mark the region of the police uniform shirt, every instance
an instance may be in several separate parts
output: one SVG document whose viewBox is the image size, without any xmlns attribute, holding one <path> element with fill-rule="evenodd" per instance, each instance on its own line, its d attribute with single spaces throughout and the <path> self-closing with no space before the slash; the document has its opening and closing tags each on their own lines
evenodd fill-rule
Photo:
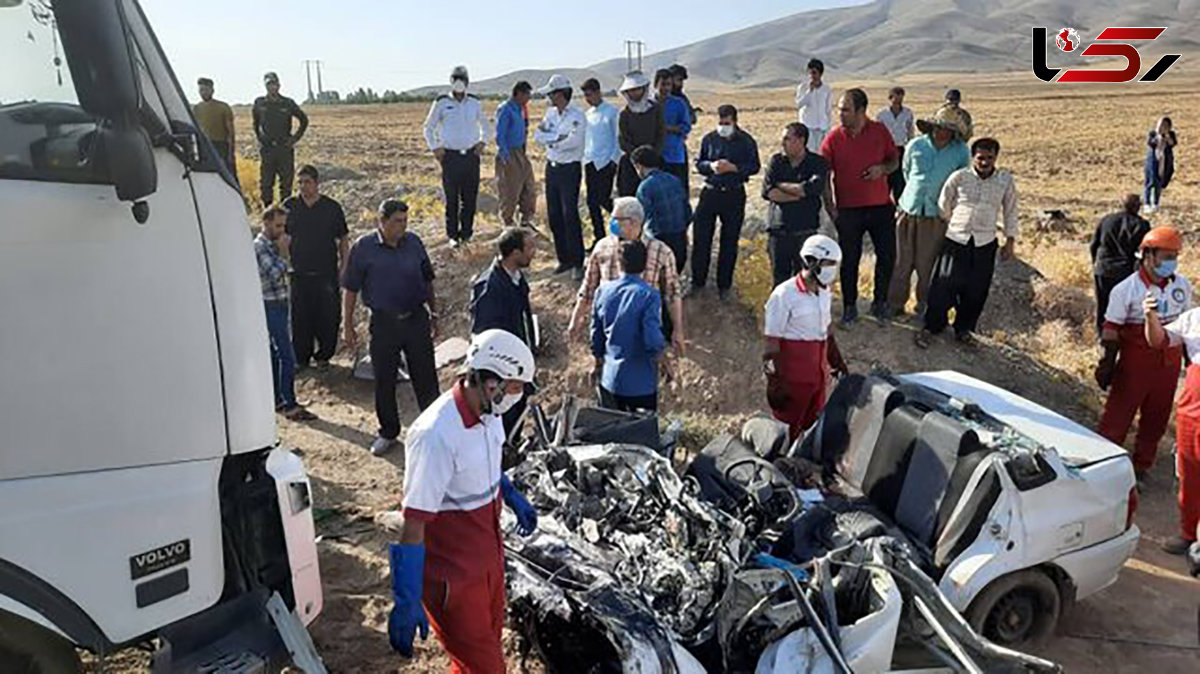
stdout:
<svg viewBox="0 0 1200 674">
<path fill-rule="evenodd" d="M 488 121 L 477 98 L 468 94 L 460 101 L 450 95 L 441 95 L 436 99 L 431 107 L 424 125 L 424 135 L 426 143 L 431 150 L 443 149 L 454 152 L 464 152 L 485 141 L 490 134 Z"/>
</svg>

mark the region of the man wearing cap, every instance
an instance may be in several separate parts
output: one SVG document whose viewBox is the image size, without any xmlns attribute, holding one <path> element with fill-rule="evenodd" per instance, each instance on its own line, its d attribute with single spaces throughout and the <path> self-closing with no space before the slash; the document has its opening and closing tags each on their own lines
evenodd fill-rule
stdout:
<svg viewBox="0 0 1200 674">
<path fill-rule="evenodd" d="M 943 185 L 952 173 L 969 165 L 970 158 L 967 146 L 962 140 L 962 123 L 958 112 L 950 108 L 941 108 L 933 118 L 920 120 L 918 126 L 923 135 L 912 140 L 903 153 L 901 171 L 904 177 L 905 188 L 898 202 L 897 232 L 898 252 L 889 295 L 889 305 L 897 315 L 903 314 L 909 298 L 912 273 L 917 273 L 916 315 L 923 315 L 934 263 L 946 232 L 946 223 L 941 217 L 938 202 Z"/>
<path fill-rule="evenodd" d="M 342 281 L 345 346 L 352 353 L 356 353 L 358 342 L 354 313 L 359 293 L 370 310 L 370 354 L 374 373 L 376 414 L 379 422 L 379 431 L 370 448 L 373 455 L 380 455 L 395 447 L 401 428 L 396 398 L 397 373 L 402 353 L 420 410 L 430 407 L 440 393 L 435 363 L 433 340 L 437 332 L 437 306 L 433 283 L 434 269 L 420 237 L 407 230 L 408 205 L 399 199 L 387 199 L 380 205 L 378 230 L 361 236 L 351 249 Z"/>
<path fill-rule="evenodd" d="M 1150 346 L 1145 333 L 1145 305 L 1148 297 L 1156 298 L 1155 312 L 1160 323 L 1170 325 L 1192 306 L 1192 288 L 1185 277 L 1177 273 L 1178 259 L 1183 243 L 1182 235 L 1173 227 L 1156 227 L 1146 234 L 1141 243 L 1139 269 L 1114 288 L 1109 300 L 1101 340 L 1103 355 L 1095 370 L 1096 383 L 1109 393 L 1097 432 L 1117 445 L 1123 445 L 1135 416 L 1140 415 L 1132 460 L 1139 482 L 1154 465 L 1159 443 L 1166 431 L 1171 414 L 1181 367 L 1182 345 L 1180 341 Z"/>
<path fill-rule="evenodd" d="M 518 224 L 514 218 L 519 208 L 521 225 L 531 227 L 536 209 L 536 183 L 531 163 L 526 153 L 526 145 L 528 125 L 528 103 L 532 94 L 532 87 L 527 81 L 518 81 L 514 86 L 509 100 L 499 106 L 496 113 L 496 139 L 497 147 L 495 169 L 498 188 L 500 216 L 506 228 Z"/>
<path fill-rule="evenodd" d="M 546 163 L 545 176 L 547 215 L 554 242 L 558 265 L 554 273 L 573 272 L 575 280 L 582 280 L 585 253 L 578 204 L 587 127 L 587 121 L 583 112 L 571 104 L 572 86 L 568 77 L 555 73 L 538 92 L 547 96 L 550 104 L 543 120 L 534 131 L 534 139 L 546 148 Z"/>
<path fill-rule="evenodd" d="M 891 134 L 903 161 L 905 146 L 915 137 L 914 126 L 914 116 L 911 109 L 903 105 L 905 91 L 903 87 L 895 86 L 888 92 L 889 106 L 883 107 L 877 112 L 876 119 L 886 127 Z M 898 205 L 905 186 L 903 165 L 887 177 L 893 199 Z"/>
<path fill-rule="evenodd" d="M 718 107 L 718 124 L 716 129 L 705 136 L 695 162 L 698 172 L 706 177 L 695 214 L 693 232 L 694 246 L 692 260 L 692 288 L 697 289 L 703 288 L 707 281 L 717 220 L 721 221 L 717 270 L 717 286 L 720 298 L 726 298 L 732 286 L 741 231 L 745 218 L 746 195 L 745 184 L 761 169 L 757 143 L 753 137 L 738 126 L 738 109 L 733 105 L 725 104 Z"/>
<path fill-rule="evenodd" d="M 809 129 L 809 140 L 808 151 L 818 153 L 826 135 L 832 127 L 834 99 L 831 86 L 823 81 L 824 65 L 820 59 L 812 58 L 807 65 L 808 79 L 797 87 L 796 102 L 799 113 L 799 121 Z"/>
<path fill-rule="evenodd" d="M 674 83 L 674 95 L 682 99 L 685 103 L 689 112 L 691 125 L 696 126 L 698 109 L 692 105 L 689 98 L 684 92 L 685 81 L 688 79 L 688 71 L 686 67 L 681 64 L 674 64 L 669 69 L 672 75 Z"/>
<path fill-rule="evenodd" d="M 294 176 L 294 147 L 303 136 L 308 126 L 308 117 L 294 100 L 281 95 L 279 79 L 275 72 L 269 72 L 264 75 L 264 83 L 267 94 L 256 99 L 253 105 L 253 127 L 260 149 L 260 191 L 263 204 L 268 205 L 291 196 Z M 275 182 L 277 178 L 279 185 L 279 199 L 275 198 Z M 292 123 L 294 118 L 299 125 L 293 134 Z"/>
<path fill-rule="evenodd" d="M 501 638 L 506 616 L 504 534 L 500 525 L 501 501 L 515 514 L 517 533 L 528 536 L 537 529 L 537 511 L 501 471 L 505 437 L 500 416 L 514 405 L 535 375 L 534 358 L 527 346 L 514 336 L 501 330 L 489 330 L 473 337 L 455 385 L 417 418 L 405 438 L 403 514 L 388 512 L 379 520 L 398 536 L 389 549 L 393 606 L 388 619 L 389 645 L 403 656 L 412 657 L 416 633 L 426 639 L 430 626 L 450 659 L 450 673 L 499 674 L 507 670 Z"/>
<path fill-rule="evenodd" d="M 656 72 L 654 81 L 657 104 L 663 109 L 664 128 L 666 135 L 662 152 L 666 171 L 680 179 L 686 193 L 690 193 L 689 168 L 687 162 L 686 140 L 691 130 L 691 115 L 689 107 L 682 99 L 674 95 L 674 78 L 669 70 L 661 69 Z"/>
<path fill-rule="evenodd" d="M 603 100 L 600 83 L 596 78 L 590 78 L 584 82 L 581 88 L 589 107 L 586 113 L 587 124 L 584 154 L 585 179 L 587 190 L 587 203 L 594 233 L 594 243 L 606 236 L 605 212 L 612 213 L 613 190 L 618 164 L 622 154 L 619 144 L 619 110 L 613 105 Z"/>
<path fill-rule="evenodd" d="M 961 92 L 957 89 L 948 89 L 942 107 L 947 107 L 955 109 L 961 114 L 964 126 L 963 141 L 970 141 L 973 135 L 973 122 L 970 113 L 965 109 L 961 107 Z"/>
<path fill-rule="evenodd" d="M 623 154 L 618 167 L 617 185 L 618 195 L 624 197 L 634 197 L 641 180 L 631 160 L 631 153 L 640 146 L 649 145 L 661 154 L 663 150 L 666 136 L 662 107 L 656 104 L 649 96 L 650 81 L 646 75 L 639 71 L 632 71 L 624 78 L 619 91 L 627 102 L 619 117 L 619 145 Z"/>
<path fill-rule="evenodd" d="M 1013 259 L 1016 238 L 1019 232 L 1018 197 L 1014 178 L 1010 172 L 995 166 L 1001 145 L 993 138 L 980 138 L 971 145 L 972 166 L 953 172 L 943 186 L 939 200 L 940 216 L 947 221 L 946 233 L 934 264 L 924 317 L 924 328 L 914 337 L 918 348 L 928 348 L 933 337 L 949 326 L 949 310 L 955 309 L 954 329 L 957 341 L 968 346 L 974 344 L 974 333 L 988 297 L 994 273 L 998 247 L 1000 260 Z M 1001 228 L 1005 239 L 1003 247 L 999 247 L 997 233 Z"/>
<path fill-rule="evenodd" d="M 201 130 L 210 140 L 217 154 L 229 170 L 236 175 L 235 138 L 234 118 L 232 108 L 226 103 L 214 98 L 214 84 L 212 79 L 202 76 L 198 81 L 199 94 L 202 100 L 193 107 L 193 114 Z"/>
<path fill-rule="evenodd" d="M 1104 216 L 1097 225 L 1090 246 L 1090 254 L 1092 258 L 1097 308 L 1097 334 L 1102 331 L 1110 296 L 1113 289 L 1135 271 L 1138 266 L 1138 256 L 1142 241 L 1151 228 L 1150 223 L 1139 215 L 1142 204 L 1141 197 L 1135 193 L 1129 193 L 1122 200 L 1120 211 Z"/>
<path fill-rule="evenodd" d="M 432 105 L 424 124 L 424 139 L 441 168 L 444 195 L 446 234 L 453 248 L 472 239 L 480 177 L 480 157 L 489 133 L 488 122 L 479 100 L 466 92 L 470 81 L 465 66 L 456 66 L 451 73 L 451 93 L 439 95 Z"/>
</svg>

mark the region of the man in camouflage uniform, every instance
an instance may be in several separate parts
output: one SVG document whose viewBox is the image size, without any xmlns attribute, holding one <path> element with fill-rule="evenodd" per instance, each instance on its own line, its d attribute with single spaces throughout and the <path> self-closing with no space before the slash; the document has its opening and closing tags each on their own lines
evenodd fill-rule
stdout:
<svg viewBox="0 0 1200 674">
<path fill-rule="evenodd" d="M 302 137 L 308 127 L 308 118 L 293 99 L 280 95 L 279 77 L 273 72 L 267 72 L 264 77 L 267 95 L 256 98 L 253 107 L 253 119 L 254 131 L 259 143 L 261 163 L 260 172 L 261 201 L 267 206 L 277 201 L 274 194 L 274 182 L 278 176 L 280 190 L 279 201 L 291 195 L 294 175 L 294 146 Z M 293 117 L 299 122 L 299 127 L 293 135 L 292 124 Z"/>
</svg>

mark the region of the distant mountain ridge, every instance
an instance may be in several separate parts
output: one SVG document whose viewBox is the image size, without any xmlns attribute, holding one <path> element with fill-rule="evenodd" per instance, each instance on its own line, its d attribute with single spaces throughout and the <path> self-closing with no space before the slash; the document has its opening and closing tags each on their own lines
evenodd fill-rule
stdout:
<svg viewBox="0 0 1200 674">
<path fill-rule="evenodd" d="M 841 76 L 889 76 L 925 72 L 1000 72 L 1030 68 L 1032 26 L 1046 26 L 1052 35 L 1063 27 L 1075 27 L 1086 45 L 1106 26 L 1168 26 L 1168 30 L 1150 46 L 1142 42 L 1144 58 L 1170 51 L 1184 54 L 1185 61 L 1200 45 L 1200 0 L 878 0 L 862 5 L 805 12 L 649 55 L 642 62 L 647 72 L 679 62 L 688 66 L 691 86 L 779 87 L 797 83 L 809 58 L 821 57 L 834 79 Z M 577 85 L 588 77 L 598 77 L 605 89 L 615 89 L 627 67 L 623 57 L 580 68 L 522 70 L 471 84 L 474 90 L 485 93 L 507 93 L 516 81 L 524 79 L 540 87 L 555 71 L 565 74 Z M 1085 62 L 1076 55 L 1063 55 L 1051 46 L 1053 64 L 1073 65 Z M 413 94 L 441 90 L 444 86 L 418 88 Z"/>
</svg>

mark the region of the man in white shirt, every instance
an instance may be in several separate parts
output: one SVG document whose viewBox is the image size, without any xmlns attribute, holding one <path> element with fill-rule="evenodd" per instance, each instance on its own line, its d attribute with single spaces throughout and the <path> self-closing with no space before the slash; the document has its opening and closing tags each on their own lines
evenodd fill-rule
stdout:
<svg viewBox="0 0 1200 674">
<path fill-rule="evenodd" d="M 954 172 L 943 186 L 939 202 L 941 217 L 949 223 L 929 288 L 924 329 L 916 335 L 916 346 L 927 349 L 933 337 L 947 327 L 950 308 L 957 309 L 954 328 L 958 341 L 970 345 L 989 293 L 997 254 L 997 224 L 1002 214 L 1005 242 L 998 254 L 1003 261 L 1014 257 L 1015 240 L 1018 234 L 1018 200 L 1014 177 L 1007 171 L 994 166 L 1001 147 L 996 139 L 980 138 L 971 145 L 972 166 Z"/>
<path fill-rule="evenodd" d="M 456 66 L 451 73 L 451 92 L 439 96 L 434 102 L 424 123 L 424 139 L 441 167 L 443 188 L 445 196 L 445 220 L 447 235 L 453 248 L 469 241 L 472 237 L 480 177 L 480 157 L 489 133 L 489 124 L 478 99 L 467 93 L 469 77 L 465 66 Z"/>
<path fill-rule="evenodd" d="M 765 341 L 763 356 L 768 402 L 776 419 L 788 424 L 793 439 L 816 421 L 825 403 L 825 391 L 830 371 L 845 374 L 847 370 L 830 329 L 832 318 L 832 286 L 837 278 L 842 255 L 839 245 L 827 235 L 814 234 L 805 241 L 800 252 L 802 270 L 794 277 L 777 286 L 766 303 L 764 334 Z"/>
<path fill-rule="evenodd" d="M 824 65 L 820 59 L 812 58 L 807 65 L 809 79 L 798 86 L 796 97 L 796 104 L 799 110 L 799 121 L 809 129 L 809 138 L 807 148 L 809 152 L 819 153 L 821 144 L 832 125 L 833 97 L 832 87 L 823 81 Z"/>
<path fill-rule="evenodd" d="M 618 140 L 620 111 L 613 105 L 603 100 L 600 84 L 596 78 L 590 78 L 584 82 L 581 88 L 589 107 L 586 113 L 587 122 L 584 155 L 585 180 L 587 189 L 587 203 L 594 233 L 594 243 L 608 235 L 604 216 L 605 212 L 611 213 L 613 205 L 613 190 L 618 164 L 622 154 Z"/>
<path fill-rule="evenodd" d="M 568 78 L 556 73 L 538 92 L 547 96 L 550 102 L 545 116 L 534 132 L 534 139 L 546 148 L 546 167 L 545 176 L 547 215 L 554 242 L 558 265 L 555 274 L 572 272 L 576 281 L 582 280 L 585 254 L 578 208 L 578 201 L 587 128 L 587 121 L 583 112 L 571 104 L 572 86 Z"/>
<path fill-rule="evenodd" d="M 905 94 L 903 87 L 895 86 L 889 92 L 889 101 L 890 105 L 879 110 L 876 116 L 876 120 L 883 124 L 891 134 L 903 161 L 904 148 L 916 135 L 914 130 L 915 120 L 914 115 L 911 109 L 903 105 Z M 905 187 L 903 164 L 890 174 L 888 180 L 894 201 L 898 204 Z"/>
</svg>

